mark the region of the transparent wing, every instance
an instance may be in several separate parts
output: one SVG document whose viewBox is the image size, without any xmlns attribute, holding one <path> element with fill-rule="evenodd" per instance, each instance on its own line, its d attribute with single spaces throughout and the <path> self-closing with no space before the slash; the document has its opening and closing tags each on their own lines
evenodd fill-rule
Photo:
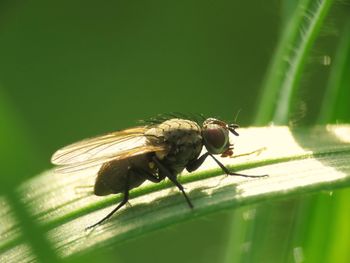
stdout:
<svg viewBox="0 0 350 263">
<path fill-rule="evenodd" d="M 65 165 L 60 166 L 54 170 L 58 173 L 71 173 L 99 166 L 104 163 L 107 162 L 114 160 L 119 160 L 146 153 L 150 152 L 159 151 L 164 151 L 166 147 L 162 146 L 141 146 L 131 150 L 119 152 L 117 155 L 100 157 L 101 158 L 92 159 L 81 162 Z"/>
<path fill-rule="evenodd" d="M 165 145 L 152 145 L 148 142 L 148 138 L 144 134 L 146 130 L 146 127 L 137 127 L 100 136 L 84 140 L 67 146 L 54 153 L 51 159 L 52 164 L 61 165 L 57 170 L 84 169 L 85 166 L 89 167 L 98 165 L 113 159 L 121 159 L 136 155 L 154 151 L 160 151 L 165 149 Z"/>
</svg>

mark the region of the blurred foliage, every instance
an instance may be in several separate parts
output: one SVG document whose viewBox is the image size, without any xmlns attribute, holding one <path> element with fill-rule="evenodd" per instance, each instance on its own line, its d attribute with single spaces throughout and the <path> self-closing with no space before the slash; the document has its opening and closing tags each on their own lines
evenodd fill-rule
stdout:
<svg viewBox="0 0 350 263">
<path fill-rule="evenodd" d="M 255 105 L 258 99 L 257 92 L 276 40 L 277 12 L 273 12 L 278 6 L 266 6 L 265 2 L 247 3 L 227 1 L 178 1 L 174 2 L 154 1 L 130 1 L 126 2 L 94 1 L 68 1 L 50 2 L 37 0 L 29 3 L 13 3 L 9 1 L 2 9 L 3 25 L 1 29 L 0 55 L 2 59 L 0 65 L 0 79 L 3 88 L 12 100 L 26 125 L 32 130 L 33 138 L 47 157 L 58 147 L 81 138 L 134 125 L 137 120 L 147 118 L 159 113 L 176 112 L 193 112 L 219 116 L 231 121 L 240 109 L 238 122 L 246 126 L 253 117 Z M 48 167 L 48 162 L 44 162 L 42 167 Z"/>
</svg>

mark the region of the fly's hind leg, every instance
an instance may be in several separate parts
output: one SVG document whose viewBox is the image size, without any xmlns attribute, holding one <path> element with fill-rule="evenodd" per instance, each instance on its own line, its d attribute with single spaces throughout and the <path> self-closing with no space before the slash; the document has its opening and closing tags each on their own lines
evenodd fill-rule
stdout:
<svg viewBox="0 0 350 263">
<path fill-rule="evenodd" d="M 130 168 L 127 174 L 125 185 L 123 200 L 118 204 L 116 208 L 115 208 L 108 214 L 106 216 L 96 223 L 92 225 L 87 227 L 86 230 L 93 228 L 103 223 L 108 219 L 123 206 L 128 202 L 129 198 L 129 181 L 130 175 L 132 172 Z"/>
<path fill-rule="evenodd" d="M 135 174 L 153 182 L 157 183 L 164 179 L 165 178 L 158 177 L 151 173 L 140 168 L 134 167 L 130 167 L 127 174 L 125 184 L 123 200 L 119 203 L 117 207 L 114 209 L 108 214 L 106 216 L 96 223 L 86 228 L 86 230 L 92 228 L 93 228 L 103 223 L 108 219 L 123 206 L 128 203 L 129 197 L 130 177 Z"/>
</svg>

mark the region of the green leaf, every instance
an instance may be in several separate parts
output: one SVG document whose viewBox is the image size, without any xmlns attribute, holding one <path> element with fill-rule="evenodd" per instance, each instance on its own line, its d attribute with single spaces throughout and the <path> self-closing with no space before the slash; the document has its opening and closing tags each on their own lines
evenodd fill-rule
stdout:
<svg viewBox="0 0 350 263">
<path fill-rule="evenodd" d="M 193 210 L 189 209 L 183 197 L 173 185 L 167 181 L 157 184 L 148 183 L 132 191 L 130 202 L 132 206 L 122 209 L 104 224 L 90 231 L 85 231 L 86 227 L 96 222 L 107 214 L 120 201 L 121 196 L 98 197 L 91 194 L 91 188 L 85 188 L 86 185 L 93 185 L 96 171 L 92 170 L 81 171 L 74 174 L 56 174 L 53 169 L 43 173 L 20 186 L 17 192 L 42 231 L 47 233 L 48 238 L 60 257 L 68 257 L 89 251 L 97 246 L 104 247 L 133 238 L 154 230 L 221 210 L 232 208 L 288 196 L 323 190 L 331 191 L 336 188 L 348 186 L 350 182 L 350 125 L 318 126 L 291 130 L 286 127 L 273 127 L 240 129 L 241 136 L 236 140 L 235 148 L 237 156 L 246 153 L 251 154 L 235 158 L 221 158 L 222 162 L 235 171 L 251 175 L 269 174 L 267 177 L 248 178 L 222 175 L 222 171 L 209 159 L 198 172 L 180 175 L 180 180 L 184 185 L 195 207 Z M 26 245 L 17 224 L 12 218 L 11 208 L 4 198 L 1 202 L 1 221 L 3 225 L 1 232 L 0 257 L 9 261 L 20 258 L 25 261 L 35 257 Z M 265 149 L 260 152 L 255 151 L 259 149 Z"/>
</svg>

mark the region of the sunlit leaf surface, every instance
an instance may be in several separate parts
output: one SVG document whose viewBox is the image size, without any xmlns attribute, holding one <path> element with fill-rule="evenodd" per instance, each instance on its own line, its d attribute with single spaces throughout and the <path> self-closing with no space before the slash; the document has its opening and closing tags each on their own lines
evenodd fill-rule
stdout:
<svg viewBox="0 0 350 263">
<path fill-rule="evenodd" d="M 173 224 L 217 211 L 272 199 L 314 191 L 326 190 L 331 192 L 335 188 L 348 186 L 350 182 L 350 125 L 338 125 L 307 128 L 291 129 L 284 127 L 275 127 L 240 129 L 240 136 L 235 139 L 235 155 L 245 155 L 235 158 L 222 158 L 221 161 L 234 170 L 244 174 L 255 175 L 269 174 L 268 178 L 247 178 L 223 175 L 215 163 L 209 160 L 196 173 L 188 174 L 184 173 L 180 178 L 193 202 L 195 208 L 191 210 L 177 189 L 167 181 L 157 184 L 147 183 L 131 192 L 130 205 L 122 209 L 103 225 L 85 232 L 86 227 L 96 222 L 107 214 L 120 200 L 120 196 L 96 197 L 91 192 L 97 170 L 82 171 L 72 174 L 58 174 L 51 170 L 45 172 L 20 186 L 18 190 L 22 199 L 55 247 L 59 256 L 65 257 L 81 253 L 96 246 L 106 246 Z M 23 240 L 11 215 L 11 209 L 6 203 L 6 199 L 1 199 L 0 257 L 9 260 L 30 261 L 33 257 Z"/>
</svg>

